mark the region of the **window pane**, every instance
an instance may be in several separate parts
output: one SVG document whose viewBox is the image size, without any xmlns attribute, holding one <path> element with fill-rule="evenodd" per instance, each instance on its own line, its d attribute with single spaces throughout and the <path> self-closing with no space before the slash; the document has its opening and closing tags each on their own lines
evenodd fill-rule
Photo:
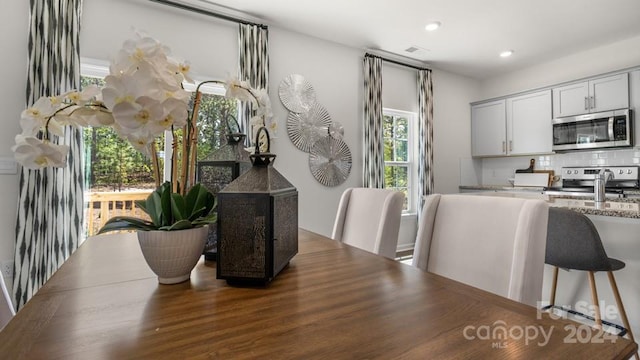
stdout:
<svg viewBox="0 0 640 360">
<path fill-rule="evenodd" d="M 198 129 L 197 161 L 205 159 L 218 148 L 226 142 L 227 125 L 225 119 L 231 116 L 235 117 L 237 114 L 237 101 L 233 99 L 228 99 L 220 95 L 206 94 L 202 94 L 197 123 Z M 233 122 L 233 118 L 229 118 L 229 121 Z"/>
<path fill-rule="evenodd" d="M 394 187 L 400 188 L 404 188 L 408 187 L 408 167 L 404 166 L 395 166 L 395 170 L 394 175 L 395 176 L 394 183 Z"/>
<path fill-rule="evenodd" d="M 383 121 L 383 138 L 385 169 L 385 188 L 401 192 L 405 194 L 403 210 L 409 210 L 413 208 L 414 201 L 409 201 L 410 175 L 410 160 L 409 153 L 412 146 L 410 142 L 411 135 L 409 128 L 414 119 L 411 115 L 399 112 L 389 111 L 385 110 Z"/>
<path fill-rule="evenodd" d="M 407 162 L 408 160 L 408 144 L 407 140 L 395 140 L 395 150 L 396 152 L 394 161 L 400 161 Z"/>
<path fill-rule="evenodd" d="M 408 210 L 409 199 L 408 196 L 408 167 L 403 165 L 385 165 L 385 188 L 393 190 L 402 192 L 405 196 L 403 210 Z"/>
<path fill-rule="evenodd" d="M 393 136 L 393 117 L 384 114 L 383 119 L 383 137 L 386 138 L 392 138 Z"/>
<path fill-rule="evenodd" d="M 87 188 L 91 191 L 120 191 L 128 189 L 151 189 L 155 187 L 151 161 L 135 149 L 125 140 L 118 136 L 112 127 L 84 127 L 83 132 L 85 151 L 85 173 L 88 183 Z M 104 80 L 100 78 L 81 76 L 81 88 L 93 84 L 104 86 Z M 162 169 L 162 159 L 158 160 Z"/>
<path fill-rule="evenodd" d="M 397 119 L 396 117 L 396 125 L 395 138 L 400 139 L 407 139 L 408 137 L 408 122 L 407 118 L 402 117 L 398 117 Z"/>
<path fill-rule="evenodd" d="M 384 161 L 394 161 L 394 157 L 393 142 L 391 139 L 385 138 L 384 141 Z"/>
</svg>

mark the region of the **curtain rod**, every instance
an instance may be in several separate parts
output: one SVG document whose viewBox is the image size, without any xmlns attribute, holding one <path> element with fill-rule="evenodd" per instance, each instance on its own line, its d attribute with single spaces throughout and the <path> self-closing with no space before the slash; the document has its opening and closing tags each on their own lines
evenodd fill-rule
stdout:
<svg viewBox="0 0 640 360">
<path fill-rule="evenodd" d="M 365 53 L 365 57 L 370 57 L 379 58 L 384 61 L 392 63 L 398 65 L 411 68 L 418 70 L 422 70 L 431 71 L 431 69 L 417 66 L 405 63 L 403 63 L 399 61 L 386 58 L 373 54 L 369 53 Z"/>
<path fill-rule="evenodd" d="M 217 13 L 207 10 L 189 5 L 167 0 L 150 0 L 150 1 L 158 3 L 193 12 L 210 16 L 224 20 L 238 23 L 252 25 L 257 26 L 261 28 L 267 29 L 269 27 L 267 25 L 255 23 L 238 18 L 227 15 Z"/>
</svg>

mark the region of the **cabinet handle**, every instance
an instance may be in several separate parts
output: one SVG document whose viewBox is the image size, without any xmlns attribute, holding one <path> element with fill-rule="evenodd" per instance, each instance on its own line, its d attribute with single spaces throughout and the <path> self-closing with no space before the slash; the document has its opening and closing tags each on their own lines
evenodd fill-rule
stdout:
<svg viewBox="0 0 640 360">
<path fill-rule="evenodd" d="M 505 153 L 506 153 L 506 141 L 503 141 L 502 144 L 502 152 Z"/>
<path fill-rule="evenodd" d="M 585 106 L 584 110 L 588 110 L 589 109 L 588 100 L 589 102 L 588 97 L 585 97 L 584 100 L 585 100 L 584 102 L 584 106 Z"/>
<path fill-rule="evenodd" d="M 590 99 L 590 107 L 591 109 L 595 109 L 596 107 L 595 100 L 595 96 L 591 96 Z"/>
<path fill-rule="evenodd" d="M 511 139 L 509 142 L 509 151 L 512 152 L 513 150 L 513 142 Z"/>
</svg>

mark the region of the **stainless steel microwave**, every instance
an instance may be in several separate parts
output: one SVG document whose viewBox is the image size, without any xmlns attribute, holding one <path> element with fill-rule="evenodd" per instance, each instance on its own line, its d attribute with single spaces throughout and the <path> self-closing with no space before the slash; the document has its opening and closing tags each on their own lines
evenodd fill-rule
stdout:
<svg viewBox="0 0 640 360">
<path fill-rule="evenodd" d="M 626 147 L 633 146 L 633 136 L 631 110 L 627 109 L 616 110 L 570 117 L 557 118 L 552 120 L 553 132 L 553 144 L 552 149 L 555 151 L 582 150 L 602 148 L 621 147 Z"/>
</svg>

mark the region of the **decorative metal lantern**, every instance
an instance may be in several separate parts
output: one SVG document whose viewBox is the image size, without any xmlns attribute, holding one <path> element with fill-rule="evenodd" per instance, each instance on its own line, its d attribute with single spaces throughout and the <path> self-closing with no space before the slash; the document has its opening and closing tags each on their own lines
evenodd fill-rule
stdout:
<svg viewBox="0 0 640 360">
<path fill-rule="evenodd" d="M 239 132 L 237 122 L 233 119 L 237 128 L 232 127 L 227 119 L 227 125 L 228 131 L 226 135 L 227 142 L 205 159 L 197 162 L 197 181 L 207 188 L 212 194 L 216 195 L 226 186 L 239 176 L 251 168 L 251 163 L 249 159 L 249 154 L 243 147 L 245 135 Z M 216 261 L 216 253 L 217 231 L 216 226 L 210 226 L 209 231 L 208 238 L 203 251 L 206 260 Z"/>
<path fill-rule="evenodd" d="M 266 136 L 266 153 L 260 153 L 260 142 L 257 141 L 255 154 L 249 155 L 253 166 L 218 193 L 218 243 L 217 278 L 224 279 L 231 283 L 268 283 L 281 271 L 298 252 L 298 191 L 286 178 L 273 168 L 272 164 L 276 156 L 269 153 L 269 140 L 266 128 L 261 128 L 258 132 L 258 139 L 262 131 Z"/>
</svg>

